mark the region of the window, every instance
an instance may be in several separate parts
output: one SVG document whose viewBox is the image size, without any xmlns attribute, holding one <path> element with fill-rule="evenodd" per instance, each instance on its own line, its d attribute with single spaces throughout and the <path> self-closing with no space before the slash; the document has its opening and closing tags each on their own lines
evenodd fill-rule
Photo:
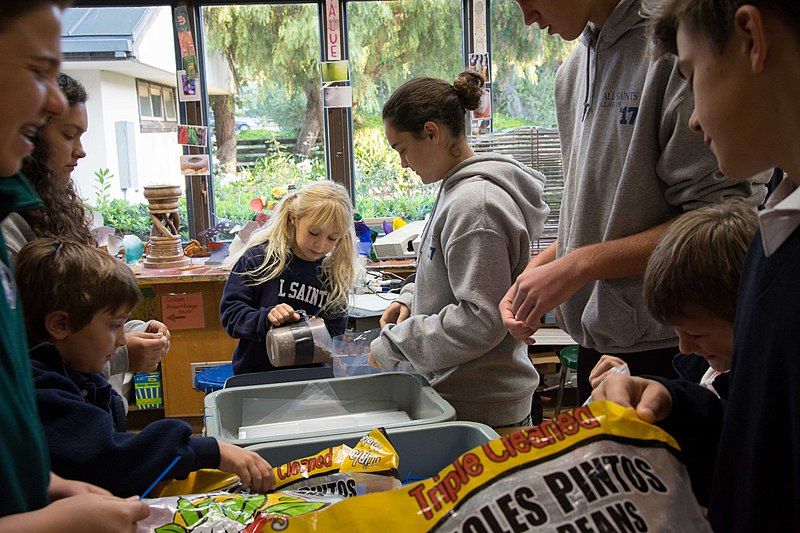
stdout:
<svg viewBox="0 0 800 533">
<path fill-rule="evenodd" d="M 541 237 L 534 245 L 534 252 L 542 251 L 556 238 L 561 199 L 563 194 L 563 170 L 555 111 L 554 88 L 556 71 L 578 42 L 565 42 L 557 36 L 550 36 L 534 27 L 527 27 L 523 24 L 521 11 L 514 2 L 492 2 L 490 17 L 492 42 L 493 104 L 493 134 L 475 141 L 476 149 L 505 153 L 543 173 L 548 178 L 544 198 L 551 210 Z"/>
<path fill-rule="evenodd" d="M 82 140 L 86 153 L 71 175 L 79 193 L 92 209 L 102 214 L 106 224 L 116 228 L 120 234 L 137 234 L 141 239 L 148 236 L 152 225 L 143 195 L 143 186 L 159 184 L 184 186 L 185 179 L 180 170 L 179 158 L 183 151 L 177 142 L 176 70 L 172 8 L 165 6 L 138 5 L 134 7 L 79 7 L 67 9 L 63 14 L 61 44 L 63 56 L 62 70 L 83 85 L 89 97 L 86 103 L 89 127 Z"/>
<path fill-rule="evenodd" d="M 399 157 L 386 141 L 380 116 L 382 105 L 396 88 L 414 76 L 431 76 L 453 81 L 464 66 L 462 54 L 462 16 L 460 0 L 405 0 L 401 2 L 368 1 L 348 3 L 348 31 L 353 93 L 353 106 L 356 206 L 364 217 L 400 216 L 408 220 L 420 220 L 431 210 L 436 186 L 424 186 L 414 173 L 401 167 Z"/>
<path fill-rule="evenodd" d="M 163 100 L 165 112 L 165 120 L 173 122 L 177 122 L 177 118 L 175 100 L 175 92 L 172 90 L 162 90 Z"/>
<path fill-rule="evenodd" d="M 202 12 L 212 143 L 212 156 L 215 161 L 214 191 L 215 217 L 244 223 L 254 215 L 250 202 L 259 197 L 267 212 L 292 185 L 299 187 L 309 181 L 326 176 L 326 166 L 322 141 L 323 127 L 319 64 L 320 50 L 319 23 L 316 4 L 255 4 L 203 7 Z"/>
<path fill-rule="evenodd" d="M 177 120 L 175 104 L 175 89 L 170 87 L 142 80 L 136 80 L 139 105 L 139 111 L 141 122 L 141 129 L 142 133 L 153 132 L 176 131 Z"/>
</svg>

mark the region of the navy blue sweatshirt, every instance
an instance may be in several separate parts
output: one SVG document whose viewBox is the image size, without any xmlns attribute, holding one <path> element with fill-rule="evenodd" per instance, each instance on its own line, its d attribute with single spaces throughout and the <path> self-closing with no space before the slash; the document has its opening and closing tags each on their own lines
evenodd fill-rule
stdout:
<svg viewBox="0 0 800 533">
<path fill-rule="evenodd" d="M 740 287 L 735 326 L 734 355 L 728 403 L 724 404 L 706 389 L 683 382 L 660 381 L 670 389 L 673 401 L 672 413 L 662 426 L 673 434 L 687 455 L 693 457 L 695 462 L 714 465 L 708 517 L 715 531 L 800 531 L 800 328 L 800 227 L 769 257 L 765 257 L 760 231 L 751 244 L 745 264 Z M 705 482 L 695 476 L 711 476 L 711 468 L 695 470 L 693 477 L 693 484 Z"/>
<path fill-rule="evenodd" d="M 123 400 L 99 373 L 87 374 L 77 372 L 68 367 L 53 344 L 43 343 L 30 350 L 39 413 L 49 448 L 53 471 L 64 478 L 84 481 L 100 486 L 121 497 L 138 495 L 149 486 L 177 455 L 183 458 L 170 471 L 167 478 L 185 478 L 191 471 L 203 468 L 218 468 L 220 463 L 219 445 L 213 437 L 191 438 L 191 426 L 185 422 L 175 419 L 164 419 L 153 423 L 137 434 L 126 433 Z"/>
<path fill-rule="evenodd" d="M 320 313 L 320 309 L 328 302 L 327 282 L 321 276 L 322 259 L 315 261 L 306 261 L 294 256 L 279 277 L 254 286 L 252 277 L 242 273 L 252 271 L 261 266 L 264 260 L 264 245 L 258 245 L 249 249 L 235 264 L 225 286 L 220 306 L 221 323 L 229 335 L 240 340 L 233 356 L 233 373 L 238 374 L 269 371 L 276 369 L 270 364 L 266 351 L 266 334 L 272 326 L 267 317 L 274 306 L 281 303 L 289 304 L 294 310 L 304 310 L 309 315 L 313 315 L 323 319 L 331 337 L 344 333 L 348 316 L 343 308 L 339 313 Z"/>
</svg>

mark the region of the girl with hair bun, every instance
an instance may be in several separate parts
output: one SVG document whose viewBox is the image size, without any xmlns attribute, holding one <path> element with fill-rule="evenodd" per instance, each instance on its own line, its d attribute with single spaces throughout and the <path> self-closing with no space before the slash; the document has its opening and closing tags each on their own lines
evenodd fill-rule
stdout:
<svg viewBox="0 0 800 533">
<path fill-rule="evenodd" d="M 412 169 L 425 184 L 440 182 L 438 195 L 422 236 L 415 281 L 404 286 L 400 296 L 382 316 L 383 332 L 371 345 L 371 361 L 374 366 L 393 367 L 402 361 L 412 364 L 456 410 L 458 419 L 484 423 L 498 428 L 531 424 L 531 398 L 539 378 L 527 355 L 527 346 L 513 338 L 504 327 L 497 304 L 530 260 L 531 242 L 539 237 L 549 209 L 542 199 L 545 176 L 505 156 L 490 153 L 475 155 L 465 136 L 466 113 L 479 107 L 484 81 L 479 73 L 464 70 L 452 84 L 430 77 L 413 78 L 397 89 L 384 106 L 382 116 L 387 140 L 400 156 L 403 167 Z"/>
</svg>

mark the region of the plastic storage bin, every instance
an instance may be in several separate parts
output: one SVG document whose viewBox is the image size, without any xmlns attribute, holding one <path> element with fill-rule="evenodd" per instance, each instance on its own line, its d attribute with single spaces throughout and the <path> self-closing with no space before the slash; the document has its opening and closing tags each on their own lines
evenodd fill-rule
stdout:
<svg viewBox="0 0 800 533">
<path fill-rule="evenodd" d="M 493 429 L 482 424 L 467 422 L 446 422 L 442 423 L 387 429 L 387 433 L 400 458 L 398 471 L 400 480 L 406 482 L 429 478 L 455 460 L 458 456 L 499 436 Z M 257 452 L 274 466 L 280 465 L 299 458 L 313 455 L 329 447 L 344 444 L 352 447 L 367 431 L 359 433 L 355 432 L 338 435 L 265 443 L 250 446 L 246 449 Z"/>
<path fill-rule="evenodd" d="M 205 399 L 205 420 L 206 434 L 240 446 L 294 439 L 302 439 L 354 432 L 367 431 L 378 425 L 388 428 L 438 423 L 455 419 L 455 409 L 442 398 L 420 376 L 398 373 L 385 373 L 376 375 L 326 379 L 223 389 L 209 394 Z M 366 419 L 364 427 L 328 428 L 317 429 L 305 427 L 302 432 L 289 431 L 249 438 L 239 438 L 239 429 L 252 423 L 243 419 L 245 400 L 258 399 L 273 408 L 279 408 L 299 398 L 310 384 L 319 385 L 329 385 L 336 397 L 346 404 L 349 414 L 368 418 L 371 412 L 388 408 L 407 413 L 409 420 L 395 423 L 372 424 Z M 305 420 L 321 416 L 310 409 Z M 297 418 L 297 423 L 302 424 L 304 418 Z"/>
</svg>

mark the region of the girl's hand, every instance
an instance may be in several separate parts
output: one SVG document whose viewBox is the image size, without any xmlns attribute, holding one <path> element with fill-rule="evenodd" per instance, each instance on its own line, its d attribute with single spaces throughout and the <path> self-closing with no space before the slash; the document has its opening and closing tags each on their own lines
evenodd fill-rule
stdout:
<svg viewBox="0 0 800 533">
<path fill-rule="evenodd" d="M 371 352 L 368 356 L 368 363 L 371 367 L 376 368 L 383 368 L 379 361 L 372 356 Z"/>
<path fill-rule="evenodd" d="M 268 319 L 273 326 L 279 326 L 288 323 L 296 322 L 300 320 L 300 315 L 294 311 L 292 307 L 287 304 L 282 303 L 273 307 L 273 308 L 268 315 Z"/>
<path fill-rule="evenodd" d="M 410 316 L 410 311 L 409 307 L 402 303 L 397 301 L 390 303 L 380 319 L 379 324 L 382 327 L 388 324 L 399 324 L 401 323 Z"/>
</svg>

